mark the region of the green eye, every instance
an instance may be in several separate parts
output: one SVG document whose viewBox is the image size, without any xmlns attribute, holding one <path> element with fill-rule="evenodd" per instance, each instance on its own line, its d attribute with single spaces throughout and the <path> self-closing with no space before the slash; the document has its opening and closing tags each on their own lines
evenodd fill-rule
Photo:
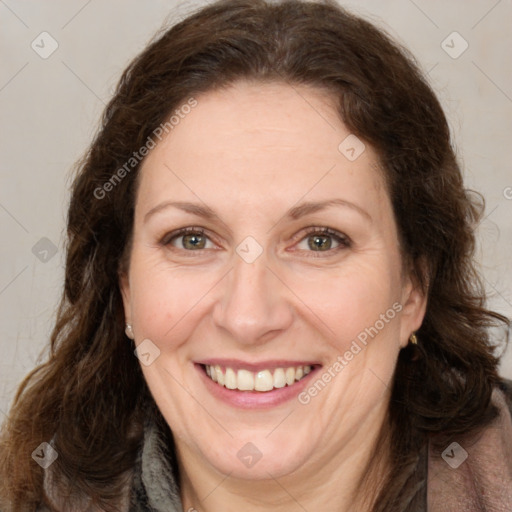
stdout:
<svg viewBox="0 0 512 512">
<path fill-rule="evenodd" d="M 186 234 L 182 236 L 182 242 L 183 248 L 188 249 L 192 248 L 193 249 L 204 249 L 206 244 L 206 239 L 204 235 L 200 234 Z"/>
<path fill-rule="evenodd" d="M 302 238 L 298 245 L 300 250 L 305 250 L 308 252 L 314 252 L 318 253 L 334 251 L 339 249 L 348 247 L 350 246 L 350 242 L 348 238 L 342 234 L 328 228 L 312 228 L 303 239 Z M 306 241 L 307 248 L 301 248 L 300 245 L 304 243 Z M 337 245 L 333 248 L 333 241 Z"/>
<path fill-rule="evenodd" d="M 189 251 L 200 250 L 210 248 L 206 246 L 209 239 L 201 228 L 184 228 L 164 238 L 162 242 L 163 245 L 171 245 L 179 249 L 183 249 Z M 181 240 L 181 243 L 179 242 L 175 244 L 174 242 Z"/>
<path fill-rule="evenodd" d="M 324 249 L 328 250 L 331 249 L 332 243 L 332 237 L 329 235 L 312 235 L 307 238 L 308 242 L 308 247 L 314 250 L 320 249 Z"/>
</svg>

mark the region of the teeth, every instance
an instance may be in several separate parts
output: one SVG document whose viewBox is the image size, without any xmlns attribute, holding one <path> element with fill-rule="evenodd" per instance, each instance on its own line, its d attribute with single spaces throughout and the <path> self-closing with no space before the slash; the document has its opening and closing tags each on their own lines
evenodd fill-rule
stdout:
<svg viewBox="0 0 512 512">
<path fill-rule="evenodd" d="M 242 390 L 254 390 L 254 374 L 249 371 L 241 369 L 237 373 L 237 389 Z"/>
<path fill-rule="evenodd" d="M 276 388 L 280 388 L 285 387 L 286 383 L 284 370 L 282 368 L 278 368 L 274 371 L 273 380 L 273 386 Z"/>
<path fill-rule="evenodd" d="M 257 372 L 253 372 L 243 369 L 236 371 L 231 368 L 227 367 L 224 372 L 219 365 L 212 366 L 206 365 L 206 373 L 212 380 L 229 389 L 237 389 L 243 391 L 257 391 L 264 392 L 269 391 L 275 388 L 282 388 L 287 385 L 290 386 L 304 377 L 311 372 L 312 368 L 310 365 L 294 367 L 282 368 L 276 368 L 273 373 L 269 370 L 262 370 Z"/>
<path fill-rule="evenodd" d="M 225 379 L 225 387 L 229 389 L 235 389 L 237 386 L 237 377 L 235 373 L 231 368 L 227 368 L 226 370 Z"/>
<path fill-rule="evenodd" d="M 255 383 L 255 391 L 270 391 L 273 387 L 273 376 L 269 370 L 260 371 L 256 374 Z"/>
<path fill-rule="evenodd" d="M 224 385 L 225 383 L 224 375 L 220 366 L 218 365 L 217 364 L 214 368 L 215 373 L 216 375 L 216 379 L 215 379 L 220 385 Z"/>
</svg>

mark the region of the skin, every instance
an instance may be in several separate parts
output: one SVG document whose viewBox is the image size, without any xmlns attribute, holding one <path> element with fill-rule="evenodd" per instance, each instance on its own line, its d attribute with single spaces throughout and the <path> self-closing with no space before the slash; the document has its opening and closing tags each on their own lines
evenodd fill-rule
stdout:
<svg viewBox="0 0 512 512">
<path fill-rule="evenodd" d="M 149 153 L 142 166 L 135 211 L 133 243 L 128 272 L 120 278 L 127 322 L 133 324 L 136 345 L 149 338 L 162 353 L 150 366 L 141 365 L 145 379 L 176 440 L 184 510 L 215 511 L 367 510 L 357 489 L 388 409 L 390 386 L 399 351 L 407 345 L 410 334 L 421 326 L 427 301 L 408 276 L 402 274 L 396 223 L 375 153 L 369 145 L 355 161 L 349 161 L 337 148 L 350 132 L 340 120 L 327 93 L 306 86 L 294 87 L 279 83 L 238 82 L 232 87 L 197 95 L 198 105 Z M 199 377 L 192 361 L 213 357 L 258 361 L 276 359 L 315 360 L 328 369 L 366 327 L 372 326 L 396 301 L 403 307 L 307 406 L 294 399 L 267 410 L 242 410 L 214 399 Z M 292 220 L 285 218 L 287 210 L 305 201 L 320 201 L 339 197 L 364 209 L 372 220 L 351 207 L 335 206 Z M 330 227 L 351 239 L 350 247 L 330 238 L 331 250 L 309 248 L 306 227 Z M 221 220 L 206 219 L 168 206 L 144 220 L 149 211 L 165 201 L 188 201 L 211 207 Z M 183 236 L 159 243 L 165 236 L 182 227 L 203 227 L 207 242 L 202 250 L 183 246 Z M 252 236 L 264 251 L 253 263 L 246 263 L 235 250 L 247 236 Z M 249 441 L 262 453 L 262 459 L 248 469 L 236 454 Z M 386 473 L 388 446 L 377 446 L 382 462 L 377 475 Z"/>
</svg>

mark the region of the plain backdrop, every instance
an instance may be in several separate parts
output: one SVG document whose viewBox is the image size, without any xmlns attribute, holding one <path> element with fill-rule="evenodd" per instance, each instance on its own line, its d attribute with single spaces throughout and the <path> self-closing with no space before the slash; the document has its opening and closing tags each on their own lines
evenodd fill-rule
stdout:
<svg viewBox="0 0 512 512">
<path fill-rule="evenodd" d="M 86 149 L 96 131 L 101 113 L 122 71 L 133 57 L 141 51 L 158 30 L 184 17 L 193 8 L 206 2 L 111 0 L 55 0 L 51 2 L 0 0 L 0 71 L 1 147 L 0 223 L 2 238 L 0 248 L 0 419 L 9 406 L 20 381 L 34 366 L 48 341 L 63 283 L 64 237 L 71 167 Z M 489 306 L 512 318 L 512 178 L 510 152 L 512 145 L 512 59 L 511 0 L 436 0 L 366 0 L 356 2 L 339 2 L 384 28 L 414 54 L 437 92 L 450 121 L 454 143 L 463 166 L 467 187 L 479 190 L 487 200 L 486 217 L 479 225 L 477 255 L 489 294 Z M 512 378 L 512 348 L 503 357 L 501 369 L 502 375 Z"/>
</svg>

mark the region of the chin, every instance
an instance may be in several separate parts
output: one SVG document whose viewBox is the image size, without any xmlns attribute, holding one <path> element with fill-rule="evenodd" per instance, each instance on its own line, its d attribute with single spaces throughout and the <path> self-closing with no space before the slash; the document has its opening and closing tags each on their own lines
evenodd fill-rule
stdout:
<svg viewBox="0 0 512 512">
<path fill-rule="evenodd" d="M 259 437 L 253 436 L 252 441 L 248 440 L 242 441 L 234 440 L 221 451 L 203 453 L 202 458 L 207 460 L 216 470 L 225 475 L 229 474 L 231 478 L 237 478 L 245 480 L 265 480 L 271 478 L 279 478 L 292 474 L 304 466 L 308 459 L 308 455 L 304 449 L 305 444 L 295 438 L 291 440 L 289 435 L 286 443 L 286 436 L 277 437 L 273 439 L 265 439 L 266 433 Z"/>
</svg>

